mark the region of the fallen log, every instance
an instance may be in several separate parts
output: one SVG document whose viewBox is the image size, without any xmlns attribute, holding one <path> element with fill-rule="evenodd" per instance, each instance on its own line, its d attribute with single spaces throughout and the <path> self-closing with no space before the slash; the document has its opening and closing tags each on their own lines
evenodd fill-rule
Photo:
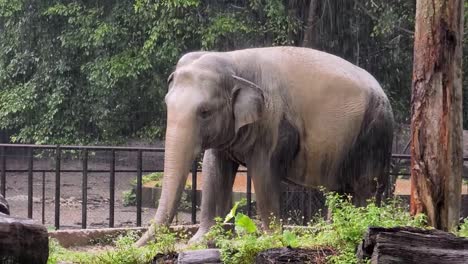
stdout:
<svg viewBox="0 0 468 264">
<path fill-rule="evenodd" d="M 195 250 L 183 252 L 179 253 L 177 263 L 182 264 L 221 264 L 221 257 L 219 249 L 202 249 L 200 250 Z"/>
<path fill-rule="evenodd" d="M 468 239 L 457 237 L 453 234 L 437 230 L 427 230 L 410 227 L 382 228 L 377 227 L 370 227 L 366 233 L 362 242 L 358 247 L 357 254 L 358 259 L 362 262 L 370 259 L 372 264 L 385 264 L 390 263 L 395 264 L 399 263 L 412 264 L 438 264 L 443 263 L 460 264 L 464 264 L 468 263 Z"/>
<path fill-rule="evenodd" d="M 335 251 L 330 248 L 313 249 L 305 248 L 291 248 L 286 247 L 282 248 L 277 248 L 269 249 L 259 253 L 256 257 L 255 262 L 256 264 L 285 263 L 306 263 L 325 264 L 327 260 L 327 257 L 336 254 Z"/>
<path fill-rule="evenodd" d="M 0 213 L 0 263 L 47 263 L 49 253 L 48 242 L 48 236 L 47 229 L 43 226 L 30 219 L 17 218 L 4 214 Z"/>
<path fill-rule="evenodd" d="M 10 214 L 9 210 L 9 206 L 5 198 L 0 194 L 0 213 L 2 213 L 8 215 Z"/>
</svg>

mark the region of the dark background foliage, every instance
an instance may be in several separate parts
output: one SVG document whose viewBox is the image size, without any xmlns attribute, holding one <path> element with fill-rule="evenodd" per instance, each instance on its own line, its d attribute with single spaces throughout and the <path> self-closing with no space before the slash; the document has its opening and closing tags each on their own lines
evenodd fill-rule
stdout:
<svg viewBox="0 0 468 264">
<path fill-rule="evenodd" d="M 96 1 L 12 0 L 0 0 L 0 125 L 5 141 L 50 144 L 80 144 L 117 143 L 133 138 L 150 140 L 163 137 L 165 118 L 163 98 L 166 91 L 166 79 L 181 54 L 196 50 L 229 50 L 241 48 L 280 45 L 290 45 L 312 47 L 338 55 L 366 69 L 380 81 L 391 100 L 397 121 L 402 124 L 409 124 L 415 1 L 401 0 L 390 1 L 382 0 L 220 0 L 100 0 Z M 464 69 L 468 67 L 467 57 L 464 56 Z M 464 124 L 468 126 L 468 116 L 464 114 Z M 464 51 L 468 52 L 468 46 L 465 41 Z"/>
</svg>

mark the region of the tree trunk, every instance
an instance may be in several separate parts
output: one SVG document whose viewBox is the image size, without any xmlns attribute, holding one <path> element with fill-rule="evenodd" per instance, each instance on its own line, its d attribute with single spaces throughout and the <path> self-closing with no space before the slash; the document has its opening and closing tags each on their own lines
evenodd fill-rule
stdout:
<svg viewBox="0 0 468 264">
<path fill-rule="evenodd" d="M 429 224 L 439 229 L 450 230 L 458 224 L 460 208 L 462 167 L 463 161 L 462 140 L 462 88 L 461 75 L 463 23 L 463 0 L 417 0 L 413 79 L 412 103 L 411 140 L 411 214 L 424 213 L 428 216 Z"/>
<path fill-rule="evenodd" d="M 306 23 L 305 22 L 304 36 L 302 46 L 305 47 L 313 47 L 316 43 L 314 42 L 316 33 L 315 28 L 317 21 L 317 5 L 319 0 L 310 0 L 308 13 Z"/>
</svg>

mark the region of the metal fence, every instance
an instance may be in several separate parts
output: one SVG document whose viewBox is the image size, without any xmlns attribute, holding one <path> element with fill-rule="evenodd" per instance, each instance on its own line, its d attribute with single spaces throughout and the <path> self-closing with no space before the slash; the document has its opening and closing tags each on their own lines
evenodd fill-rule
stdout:
<svg viewBox="0 0 468 264">
<path fill-rule="evenodd" d="M 163 172 L 159 169 L 154 169 L 148 170 L 143 168 L 142 163 L 142 157 L 144 152 L 156 152 L 163 153 L 165 148 L 123 147 L 97 146 L 71 146 L 49 145 L 6 144 L 0 144 L 0 193 L 7 198 L 6 187 L 6 177 L 7 173 L 28 173 L 27 190 L 27 218 L 33 218 L 33 173 L 42 173 L 42 221 L 44 224 L 45 214 L 45 173 L 55 173 L 55 204 L 54 227 L 60 230 L 60 208 L 61 186 L 61 177 L 62 173 L 82 173 L 82 183 L 81 226 L 83 229 L 87 228 L 88 174 L 93 173 L 99 173 L 108 174 L 110 179 L 109 184 L 109 227 L 114 227 L 115 189 L 115 173 L 135 173 L 136 177 L 136 225 L 141 227 L 142 219 L 142 181 L 143 173 L 154 172 Z M 9 169 L 6 162 L 6 149 L 27 149 L 27 169 Z M 88 164 L 88 156 L 90 151 L 110 152 L 110 158 L 109 169 L 89 169 Z M 34 153 L 45 150 L 54 151 L 55 168 L 51 169 L 40 169 L 34 168 Z M 136 169 L 116 169 L 116 152 L 137 152 Z M 61 167 L 62 153 L 66 151 L 77 151 L 81 153 L 82 169 L 65 169 Z M 196 223 L 197 180 L 198 164 L 198 159 L 192 162 L 191 171 L 192 179 L 191 198 L 192 202 L 191 207 L 191 219 L 192 223 Z M 251 205 L 251 181 L 249 174 L 246 188 L 248 204 Z M 247 206 L 248 213 L 251 214 L 251 207 Z"/>
<path fill-rule="evenodd" d="M 28 177 L 27 182 L 27 214 L 28 218 L 33 218 L 33 173 L 42 173 L 42 209 L 41 211 L 43 224 L 45 217 L 45 173 L 55 173 L 54 225 L 56 229 L 60 229 L 60 219 L 61 177 L 63 173 L 82 173 L 81 186 L 81 228 L 87 228 L 88 196 L 88 174 L 93 173 L 97 173 L 108 174 L 109 180 L 109 216 L 108 227 L 114 227 L 115 189 L 115 173 L 135 173 L 136 179 L 136 226 L 141 226 L 142 222 L 142 181 L 143 173 L 152 172 L 162 172 L 162 169 L 144 169 L 142 159 L 143 153 L 150 152 L 164 153 L 164 148 L 126 147 L 94 146 L 76 146 L 42 145 L 4 144 L 0 144 L 0 191 L 3 196 L 7 197 L 6 188 L 6 177 L 7 173 L 27 173 Z M 27 168 L 23 169 L 16 169 L 8 168 L 6 161 L 6 150 L 21 149 L 26 150 L 27 154 Z M 197 182 L 198 162 L 196 159 L 191 166 L 192 185 L 191 188 L 191 222 L 196 224 L 197 196 Z M 88 165 L 89 152 L 107 152 L 110 156 L 109 169 L 90 169 Z M 137 154 L 136 164 L 136 169 L 116 169 L 116 152 L 132 152 Z M 289 208 L 301 216 L 303 222 L 313 214 L 312 209 L 305 210 L 306 205 L 317 204 L 321 203 L 320 199 L 312 194 L 299 196 L 299 208 L 302 204 L 302 211 Z M 74 151 L 80 154 L 82 164 L 81 169 L 67 169 L 61 167 L 62 154 L 67 151 Z M 34 168 L 34 155 L 42 151 L 49 151 L 53 153 L 50 158 L 55 161 L 55 168 L 41 169 Z M 390 174 L 394 176 L 399 175 L 399 176 L 408 177 L 409 173 L 400 171 L 398 164 L 402 160 L 408 160 L 411 156 L 404 154 L 392 154 L 392 160 L 393 168 Z M 247 176 L 246 193 L 247 203 L 246 210 L 248 215 L 252 215 L 252 187 L 251 178 L 247 170 Z M 305 189 L 294 190 L 289 189 L 285 192 L 292 196 L 286 197 L 286 201 L 297 198 L 292 197 L 299 192 L 305 192 Z M 284 206 L 289 207 L 286 203 Z"/>
</svg>

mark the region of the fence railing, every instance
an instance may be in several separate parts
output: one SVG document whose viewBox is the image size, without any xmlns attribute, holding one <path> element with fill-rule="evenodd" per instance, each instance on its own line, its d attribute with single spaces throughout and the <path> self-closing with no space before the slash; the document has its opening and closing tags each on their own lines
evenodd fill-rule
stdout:
<svg viewBox="0 0 468 264">
<path fill-rule="evenodd" d="M 114 227 L 115 191 L 115 173 L 135 173 L 136 177 L 136 225 L 141 227 L 142 221 L 142 178 L 144 172 L 162 172 L 161 168 L 148 170 L 143 168 L 143 153 L 148 152 L 156 152 L 163 153 L 165 148 L 132 147 L 89 146 L 35 145 L 19 144 L 0 144 L 0 193 L 6 197 L 6 173 L 28 173 L 27 188 L 27 206 L 28 218 L 33 218 L 33 173 L 42 173 L 42 221 L 44 224 L 45 214 L 45 173 L 55 173 L 54 225 L 56 229 L 60 229 L 60 215 L 61 177 L 62 173 L 82 173 L 81 189 L 82 193 L 81 215 L 82 217 L 81 226 L 83 229 L 87 228 L 88 178 L 88 174 L 93 173 L 107 173 L 109 176 L 109 227 Z M 6 161 L 7 156 L 6 151 L 7 148 L 20 149 L 27 149 L 27 169 L 14 169 L 8 168 Z M 34 168 L 34 153 L 39 150 L 48 150 L 54 152 L 55 168 L 51 169 L 40 169 Z M 88 165 L 89 151 L 100 151 L 110 153 L 109 169 L 90 169 Z M 81 152 L 82 162 L 82 169 L 62 169 L 61 163 L 62 159 L 62 152 L 72 150 Z M 116 152 L 137 152 L 136 169 L 116 169 Z M 192 164 L 191 169 L 192 183 L 191 196 L 192 200 L 191 209 L 191 222 L 196 224 L 197 181 L 198 163 L 196 159 Z M 252 189 L 251 176 L 247 170 L 246 196 L 247 202 L 246 210 L 249 216 L 252 212 Z M 410 156 L 405 154 L 393 154 L 391 159 L 398 160 L 410 159 Z M 392 172 L 391 175 L 409 175 L 409 173 Z M 464 158 L 465 162 L 468 158 Z"/>
</svg>

